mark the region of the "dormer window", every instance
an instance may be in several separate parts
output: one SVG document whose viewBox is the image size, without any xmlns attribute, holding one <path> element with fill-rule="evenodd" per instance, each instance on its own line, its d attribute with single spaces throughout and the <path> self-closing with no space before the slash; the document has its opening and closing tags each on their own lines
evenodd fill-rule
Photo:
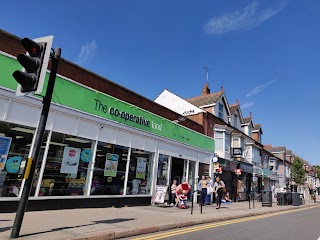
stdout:
<svg viewBox="0 0 320 240">
<path fill-rule="evenodd" d="M 219 103 L 219 112 L 218 117 L 222 119 L 223 119 L 224 116 L 223 111 L 223 104 L 221 103 Z"/>
</svg>

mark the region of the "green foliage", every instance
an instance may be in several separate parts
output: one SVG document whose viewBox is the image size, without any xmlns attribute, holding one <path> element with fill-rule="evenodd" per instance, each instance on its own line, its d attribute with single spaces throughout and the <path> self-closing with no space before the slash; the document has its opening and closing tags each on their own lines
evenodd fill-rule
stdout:
<svg viewBox="0 0 320 240">
<path fill-rule="evenodd" d="M 303 185 L 306 180 L 304 167 L 304 163 L 302 159 L 298 156 L 296 156 L 293 161 L 292 168 L 294 182 L 298 185 Z"/>
<path fill-rule="evenodd" d="M 317 173 L 317 178 L 320 179 L 320 166 L 315 166 Z"/>
</svg>

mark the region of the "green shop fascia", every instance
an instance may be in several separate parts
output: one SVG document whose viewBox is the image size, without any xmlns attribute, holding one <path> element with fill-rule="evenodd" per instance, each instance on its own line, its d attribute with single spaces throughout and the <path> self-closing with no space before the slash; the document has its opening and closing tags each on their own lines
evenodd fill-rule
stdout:
<svg viewBox="0 0 320 240">
<path fill-rule="evenodd" d="M 52 102 L 60 105 L 96 116 L 151 133 L 188 145 L 201 149 L 213 154 L 214 152 L 214 139 L 179 125 L 157 115 L 125 102 L 98 91 L 81 85 L 75 82 L 67 80 L 57 76 L 53 95 Z M 17 84 L 12 74 L 15 70 L 19 70 L 21 65 L 14 59 L 0 54 L 0 84 L 1 88 L 13 90 L 17 89 Z M 47 72 L 44 88 L 46 90 L 49 75 Z M 46 93 L 43 89 L 42 96 Z"/>
</svg>

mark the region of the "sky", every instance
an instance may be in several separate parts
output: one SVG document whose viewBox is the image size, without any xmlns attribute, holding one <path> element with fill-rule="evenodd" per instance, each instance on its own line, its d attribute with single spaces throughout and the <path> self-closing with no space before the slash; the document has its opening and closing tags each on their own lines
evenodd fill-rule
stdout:
<svg viewBox="0 0 320 240">
<path fill-rule="evenodd" d="M 154 100 L 165 88 L 185 99 L 200 95 L 206 80 L 205 66 L 209 69 L 209 86 L 212 92 L 219 91 L 223 85 L 229 104 L 235 103 L 237 98 L 241 106 L 243 116 L 248 117 L 251 111 L 254 124 L 262 124 L 262 143 L 277 146 L 285 146 L 312 164 L 320 164 L 318 149 L 320 142 L 319 112 L 320 68 L 320 1 L 316 0 L 301 1 L 287 0 L 203 0 L 199 1 L 181 0 L 134 0 L 101 0 L 91 1 L 75 0 L 49 2 L 36 0 L 32 1 L 5 1 L 1 4 L 0 25 L 2 29 L 19 37 L 36 38 L 49 35 L 54 35 L 53 47 L 62 47 L 62 57 L 113 81 L 150 99 Z"/>
</svg>

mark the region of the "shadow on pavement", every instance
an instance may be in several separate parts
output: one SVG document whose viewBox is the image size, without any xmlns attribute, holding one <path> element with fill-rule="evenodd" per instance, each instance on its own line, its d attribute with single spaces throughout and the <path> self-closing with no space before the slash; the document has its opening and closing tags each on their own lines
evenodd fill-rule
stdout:
<svg viewBox="0 0 320 240">
<path fill-rule="evenodd" d="M 4 232 L 9 230 L 13 227 L 3 227 L 5 228 L 0 228 L 0 232 Z"/>
<path fill-rule="evenodd" d="M 55 228 L 50 230 L 39 232 L 32 233 L 23 235 L 19 236 L 21 237 L 32 236 L 40 234 L 53 232 L 57 231 L 61 231 L 63 230 L 75 228 L 89 226 L 99 224 L 111 224 L 123 222 L 135 220 L 135 218 L 118 218 L 116 219 L 102 220 L 98 221 L 94 221 L 90 224 L 87 224 L 75 226 L 68 226 L 59 228 Z M 6 231 L 12 228 L 10 227 L 7 229 L 2 231 Z M 0 231 L 1 233 L 1 229 L 0 227 Z"/>
</svg>

